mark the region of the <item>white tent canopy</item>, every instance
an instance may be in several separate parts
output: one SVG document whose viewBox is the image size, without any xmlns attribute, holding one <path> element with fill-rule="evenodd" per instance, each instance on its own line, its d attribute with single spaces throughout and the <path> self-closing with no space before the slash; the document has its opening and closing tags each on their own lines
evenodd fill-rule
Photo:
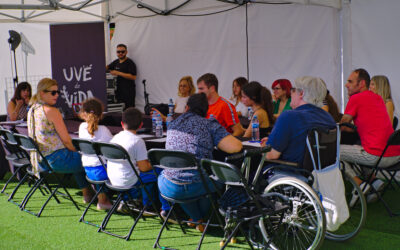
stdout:
<svg viewBox="0 0 400 250">
<path fill-rule="evenodd" d="M 6 41 L 10 28 L 24 33 L 36 49 L 36 54 L 28 59 L 28 70 L 30 75 L 50 75 L 51 70 L 47 23 L 64 22 L 84 22 L 101 20 L 115 22 L 116 26 L 113 39 L 108 43 L 107 62 L 115 58 L 114 52 L 116 44 L 123 43 L 128 45 L 129 55 L 138 65 L 137 96 L 137 106 L 142 107 L 144 103 L 141 83 L 142 79 L 147 79 L 150 102 L 165 102 L 171 97 L 175 97 L 179 78 L 184 75 L 192 75 L 194 80 L 203 73 L 210 72 L 215 73 L 220 81 L 220 94 L 226 97 L 231 96 L 231 83 L 235 77 L 249 74 L 249 80 L 256 80 L 269 87 L 274 79 L 285 77 L 292 81 L 298 76 L 309 75 L 318 76 L 324 79 L 338 104 L 345 103 L 346 92 L 342 90 L 342 85 L 352 68 L 365 67 L 372 75 L 379 74 L 387 75 L 392 82 L 400 81 L 400 73 L 393 69 L 400 50 L 394 47 L 399 35 L 389 31 L 397 30 L 396 24 L 400 19 L 394 11 L 400 7 L 400 2 L 395 0 L 371 0 L 367 2 L 360 0 L 353 0 L 351 4 L 337 0 L 250 1 L 247 5 L 240 5 L 247 1 L 186 0 L 149 0 L 145 1 L 127 0 L 92 1 L 84 0 L 66 0 L 62 1 L 46 0 L 28 0 L 20 1 L 27 5 L 53 6 L 57 8 L 50 13 L 34 16 L 51 10 L 25 9 L 23 13 L 15 1 L 5 0 L 0 3 L 0 41 Z M 3 57 L 0 75 L 1 83 L 5 77 L 12 77 L 8 60 L 8 44 L 3 42 L 0 46 L 0 50 Z M 396 93 L 400 92 L 392 83 L 393 98 L 396 106 L 400 107 Z M 81 11 L 66 9 L 66 5 L 76 8 L 85 5 Z M 3 107 L 5 101 L 0 101 L 1 113 L 6 113 Z M 0 84 L 0 99 L 3 92 L 3 84 Z M 14 5 L 12 10 L 6 9 L 7 5 Z M 19 19 L 22 14 L 25 18 L 23 23 Z M 387 36 L 393 40 L 378 39 Z M 36 22 L 45 24 L 27 24 Z M 220 12 L 212 15 L 205 14 Z"/>
</svg>

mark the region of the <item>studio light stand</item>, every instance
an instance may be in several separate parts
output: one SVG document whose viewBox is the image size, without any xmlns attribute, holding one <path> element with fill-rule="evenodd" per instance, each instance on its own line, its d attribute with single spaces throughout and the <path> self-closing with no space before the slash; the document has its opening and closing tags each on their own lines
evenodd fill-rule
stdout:
<svg viewBox="0 0 400 250">
<path fill-rule="evenodd" d="M 15 50 L 19 45 L 21 41 L 21 37 L 19 33 L 13 30 L 9 30 L 10 37 L 8 40 L 8 44 L 9 42 L 10 49 L 13 53 L 13 57 L 11 57 L 11 65 L 12 65 L 14 61 L 14 66 L 15 76 L 15 78 L 13 73 L 13 76 L 14 88 L 16 88 L 18 84 L 18 77 L 16 59 L 16 55 Z"/>
</svg>

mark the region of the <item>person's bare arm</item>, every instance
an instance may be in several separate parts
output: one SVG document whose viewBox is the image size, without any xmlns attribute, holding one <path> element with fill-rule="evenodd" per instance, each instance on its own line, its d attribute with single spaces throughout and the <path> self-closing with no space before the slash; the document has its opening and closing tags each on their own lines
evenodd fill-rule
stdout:
<svg viewBox="0 0 400 250">
<path fill-rule="evenodd" d="M 276 150 L 272 148 L 271 151 L 266 154 L 266 159 L 270 160 L 274 160 L 279 159 L 279 158 L 281 154 L 281 152 L 279 152 Z"/>
<path fill-rule="evenodd" d="M 218 144 L 217 147 L 223 151 L 227 153 L 235 153 L 241 151 L 242 147 L 242 143 L 238 139 L 231 135 L 228 135 L 222 139 Z"/>
<path fill-rule="evenodd" d="M 51 107 L 45 107 L 45 113 L 48 120 L 53 123 L 57 133 L 59 136 L 62 142 L 66 148 L 72 151 L 76 151 L 75 147 L 73 146 L 72 141 L 65 124 L 61 114 L 57 108 Z"/>
<path fill-rule="evenodd" d="M 232 132 L 233 130 L 232 135 L 235 136 L 242 136 L 245 130 L 244 129 L 241 125 L 242 124 L 238 123 L 236 124 L 232 126 L 231 125 Z"/>
<path fill-rule="evenodd" d="M 7 110 L 8 115 L 11 121 L 15 121 L 17 118 L 19 112 L 24 102 L 24 100 L 20 99 L 22 100 L 16 100 L 16 105 L 15 103 L 11 101 L 8 103 Z"/>
<path fill-rule="evenodd" d="M 341 123 L 351 123 L 353 119 L 353 117 L 351 115 L 345 114 L 342 117 L 342 118 L 340 122 Z M 344 126 L 342 126 L 341 129 L 343 131 L 350 132 L 354 132 L 354 130 L 348 127 Z"/>
<path fill-rule="evenodd" d="M 111 70 L 110 73 L 114 76 L 120 76 L 127 79 L 132 80 L 136 80 L 136 75 L 134 75 L 130 73 L 125 73 L 115 70 Z"/>
<path fill-rule="evenodd" d="M 149 161 L 147 159 L 145 160 L 137 161 L 136 164 L 140 171 L 142 172 L 146 172 L 151 170 L 152 168 L 152 167 Z"/>
</svg>

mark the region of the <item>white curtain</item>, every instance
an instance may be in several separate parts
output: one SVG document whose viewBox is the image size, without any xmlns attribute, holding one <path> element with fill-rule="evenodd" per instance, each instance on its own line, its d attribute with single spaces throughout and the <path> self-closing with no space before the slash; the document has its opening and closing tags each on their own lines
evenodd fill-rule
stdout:
<svg viewBox="0 0 400 250">
<path fill-rule="evenodd" d="M 120 43 L 128 44 L 128 56 L 132 58 L 137 65 L 138 72 L 137 87 L 137 105 L 140 109 L 144 105 L 142 80 L 147 79 L 147 90 L 150 94 L 150 103 L 167 102 L 169 98 L 177 97 L 177 87 L 179 79 L 185 75 L 191 75 L 195 81 L 201 75 L 208 72 L 214 73 L 218 77 L 220 85 L 219 90 L 221 96 L 230 97 L 232 93 L 231 87 L 233 79 L 239 76 L 246 76 L 247 72 L 246 47 L 246 10 L 244 5 L 233 10 L 219 14 L 199 17 L 160 16 L 139 19 L 129 18 L 122 18 L 117 21 L 111 49 L 112 59 L 115 59 L 115 46 Z M 270 88 L 273 81 L 279 78 L 287 78 L 293 82 L 296 77 L 307 75 L 316 76 L 323 78 L 335 99 L 340 98 L 339 31 L 338 10 L 328 7 L 296 5 L 275 5 L 249 4 L 248 10 L 249 72 L 251 82 L 255 80 Z"/>
</svg>

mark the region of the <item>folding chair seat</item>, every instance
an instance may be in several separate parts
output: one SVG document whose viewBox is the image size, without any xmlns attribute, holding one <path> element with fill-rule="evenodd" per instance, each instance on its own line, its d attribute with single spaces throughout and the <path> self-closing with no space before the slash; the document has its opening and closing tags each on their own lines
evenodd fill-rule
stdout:
<svg viewBox="0 0 400 250">
<path fill-rule="evenodd" d="M 25 197 L 20 205 L 21 209 L 38 217 L 40 217 L 43 211 L 53 196 L 57 203 L 60 203 L 60 200 L 58 199 L 56 193 L 71 201 L 78 210 L 80 209 L 66 188 L 64 182 L 71 174 L 63 174 L 63 178 L 61 179 L 57 176 L 56 172 L 52 171 L 51 166 L 41 152 L 35 141 L 31 137 L 24 135 L 18 134 L 14 134 L 15 137 L 20 144 L 20 148 L 24 150 L 29 157 L 29 152 L 37 152 L 42 160 L 40 164 L 45 167 L 45 169 L 41 169 L 37 175 L 34 172 L 31 166 L 27 168 L 27 172 L 23 178 L 24 181 L 27 178 L 34 180 L 34 184 Z M 30 199 L 36 191 L 38 189 L 44 194 L 41 189 L 42 185 L 51 193 L 48 198 L 42 206 L 38 213 L 33 212 L 26 209 L 27 204 Z M 51 185 L 47 180 L 50 175 L 56 179 L 56 183 Z M 60 193 L 58 190 L 62 188 L 65 193 Z"/>
<path fill-rule="evenodd" d="M 91 140 L 76 138 L 72 138 L 72 142 L 74 146 L 81 155 L 91 156 L 98 157 L 99 160 L 105 169 L 105 165 L 102 159 L 98 154 L 95 149 Z M 84 220 L 84 218 L 90 207 L 95 201 L 99 193 L 104 190 L 105 186 L 106 180 L 101 180 L 99 181 L 90 179 L 86 174 L 86 180 L 90 183 L 97 186 L 99 188 L 98 189 L 92 199 L 87 206 L 79 220 L 79 222 L 83 222 L 90 225 L 98 227 L 100 226 L 98 225 L 88 221 Z"/>
<path fill-rule="evenodd" d="M 7 148 L 10 153 L 6 155 L 6 159 L 14 166 L 14 172 L 4 185 L 0 193 L 4 193 L 8 185 L 13 179 L 17 179 L 18 175 L 22 175 L 22 170 L 31 165 L 28 157 L 23 150 L 20 149 L 17 141 L 14 136 L 12 131 L 1 128 L 0 131 L 0 137 L 3 143 Z M 9 196 L 8 201 L 12 201 L 12 199 L 15 193 L 15 189 Z M 18 181 L 21 182 L 22 178 Z"/>
<path fill-rule="evenodd" d="M 138 182 L 130 187 L 125 187 L 123 188 L 115 186 L 108 180 L 105 183 L 106 187 L 110 190 L 117 192 L 118 194 L 117 198 L 112 207 L 107 213 L 100 226 L 99 231 L 103 232 L 110 235 L 128 240 L 130 237 L 136 225 L 141 218 L 144 220 L 143 214 L 147 208 L 147 206 L 143 206 L 140 210 L 138 216 L 135 218 L 133 211 L 128 205 L 127 207 L 129 210 L 130 215 L 134 218 L 134 223 L 131 227 L 127 235 L 123 236 L 123 235 L 116 234 L 106 230 L 106 227 L 111 217 L 114 213 L 125 195 L 127 195 L 130 199 L 134 199 L 132 198 L 129 192 L 131 189 L 135 189 L 139 192 L 144 189 L 154 210 L 154 211 L 158 211 L 152 198 L 146 187 L 153 183 L 144 183 L 141 178 L 132 161 L 127 151 L 121 146 L 117 144 L 112 143 L 98 142 L 93 142 L 94 149 L 95 149 L 99 156 L 101 156 L 108 161 L 121 162 L 128 162 L 132 168 L 138 180 Z M 157 212 L 158 217 L 163 221 L 163 219 L 159 212 Z M 153 171 L 154 175 L 158 176 L 155 171 Z"/>
<path fill-rule="evenodd" d="M 383 198 L 383 196 L 389 187 L 395 189 L 394 183 L 400 188 L 400 184 L 395 177 L 397 172 L 400 171 L 400 161 L 396 162 L 392 165 L 388 167 L 380 167 L 379 165 L 385 153 L 389 146 L 400 145 L 400 130 L 395 130 L 389 138 L 385 147 L 382 153 L 379 158 L 375 164 L 371 166 L 363 165 L 352 165 L 357 168 L 357 166 L 361 167 L 360 172 L 362 172 L 362 168 L 369 169 L 371 172 L 365 180 L 372 180 L 373 176 L 377 176 L 379 172 L 385 179 L 387 183 L 386 187 L 380 193 L 378 189 L 377 191 L 374 186 L 370 185 L 371 189 L 370 193 L 375 193 L 378 197 L 378 199 L 382 202 L 390 216 L 399 216 L 400 212 L 395 212 L 391 209 L 389 205 Z"/>
<path fill-rule="evenodd" d="M 187 170 L 197 170 L 200 174 L 204 188 L 206 193 L 190 199 L 179 199 L 161 194 L 163 198 L 167 200 L 171 204 L 171 208 L 160 230 L 155 243 L 154 244 L 154 248 L 158 247 L 162 249 L 170 249 L 167 247 L 161 246 L 159 242 L 163 231 L 167 224 L 168 220 L 172 214 L 177 221 L 183 233 L 186 234 L 185 230 L 181 223 L 192 223 L 196 225 L 205 225 L 205 227 L 198 245 L 197 249 L 200 249 L 202 242 L 209 227 L 210 226 L 223 228 L 223 222 L 218 213 L 218 211 L 213 198 L 213 194 L 206 183 L 206 179 L 209 176 L 204 176 L 204 173 L 198 161 L 193 154 L 182 151 L 178 151 L 162 149 L 151 149 L 148 153 L 148 157 L 153 167 L 157 166 L 164 169 Z M 212 211 L 207 221 L 202 223 L 200 222 L 195 222 L 187 220 L 182 220 L 175 215 L 176 204 L 189 203 L 197 201 L 204 198 L 210 199 Z M 217 216 L 218 224 L 212 224 L 211 222 L 215 215 Z"/>
</svg>

